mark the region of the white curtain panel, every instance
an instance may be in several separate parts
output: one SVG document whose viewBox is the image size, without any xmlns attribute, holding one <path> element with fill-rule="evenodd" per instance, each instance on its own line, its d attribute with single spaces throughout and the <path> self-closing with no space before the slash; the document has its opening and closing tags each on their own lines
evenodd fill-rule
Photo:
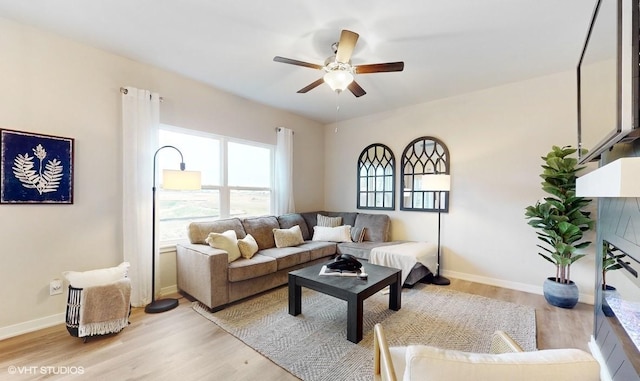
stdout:
<svg viewBox="0 0 640 381">
<path fill-rule="evenodd" d="M 293 131 L 283 127 L 277 127 L 277 143 L 275 157 L 275 184 L 274 188 L 275 192 L 275 215 L 280 215 L 288 213 L 293 213 L 295 209 L 293 190 Z"/>
<path fill-rule="evenodd" d="M 132 282 L 131 303 L 134 307 L 141 307 L 151 302 L 152 256 L 152 195 L 153 157 L 154 151 L 157 147 L 159 122 L 159 95 L 146 90 L 141 90 L 131 87 L 126 87 L 126 94 L 122 93 L 123 139 L 123 156 L 122 160 L 123 188 L 123 250 L 124 260 L 131 264 L 128 275 Z M 158 265 L 158 252 L 155 252 L 156 261 Z M 156 284 L 156 290 L 160 289 Z"/>
</svg>

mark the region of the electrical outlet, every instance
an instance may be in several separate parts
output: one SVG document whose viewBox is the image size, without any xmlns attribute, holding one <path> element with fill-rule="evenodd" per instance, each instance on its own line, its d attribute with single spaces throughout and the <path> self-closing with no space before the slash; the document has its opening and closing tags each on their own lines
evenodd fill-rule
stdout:
<svg viewBox="0 0 640 381">
<path fill-rule="evenodd" d="M 55 279 L 50 282 L 50 288 L 49 286 L 50 291 L 50 295 L 62 294 L 63 293 L 62 284 L 62 280 L 58 279 Z"/>
</svg>

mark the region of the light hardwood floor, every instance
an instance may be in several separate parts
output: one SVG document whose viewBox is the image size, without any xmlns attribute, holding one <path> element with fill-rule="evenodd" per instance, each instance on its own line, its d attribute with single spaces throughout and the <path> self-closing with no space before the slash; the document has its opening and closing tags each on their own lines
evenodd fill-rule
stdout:
<svg viewBox="0 0 640 381">
<path fill-rule="evenodd" d="M 139 308 L 134 309 L 130 318 L 131 324 L 119 334 L 90 339 L 86 344 L 82 339 L 69 336 L 64 324 L 0 341 L 0 380 L 58 380 L 77 379 L 106 380 L 236 380 L 285 381 L 298 379 L 287 372 L 192 310 L 188 299 L 180 296 L 180 307 L 169 312 L 149 315 Z M 573 347 L 588 350 L 588 342 L 592 333 L 593 319 L 593 306 L 581 304 L 570 310 L 549 306 L 542 296 L 459 280 L 452 279 L 451 289 L 535 307 L 539 349 Z M 59 375 L 66 372 L 83 372 L 80 376 Z"/>
</svg>

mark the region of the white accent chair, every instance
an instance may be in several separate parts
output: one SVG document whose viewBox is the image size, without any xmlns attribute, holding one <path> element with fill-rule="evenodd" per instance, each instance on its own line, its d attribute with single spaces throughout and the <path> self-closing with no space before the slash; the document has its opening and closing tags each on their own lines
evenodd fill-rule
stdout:
<svg viewBox="0 0 640 381">
<path fill-rule="evenodd" d="M 388 347 L 382 326 L 377 323 L 374 328 L 374 381 L 461 380 L 487 381 L 504 380 L 524 381 L 531 380 L 600 381 L 600 364 L 587 352 L 577 349 L 552 349 L 526 352 L 505 333 L 497 330 L 492 338 L 491 353 L 472 353 L 453 350 L 446 350 L 424 345 L 412 345 L 404 347 Z"/>
</svg>

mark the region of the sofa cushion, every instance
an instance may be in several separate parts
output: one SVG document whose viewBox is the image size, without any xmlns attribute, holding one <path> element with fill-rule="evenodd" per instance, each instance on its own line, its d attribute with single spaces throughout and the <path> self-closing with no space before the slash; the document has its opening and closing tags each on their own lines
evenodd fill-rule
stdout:
<svg viewBox="0 0 640 381">
<path fill-rule="evenodd" d="M 257 243 L 252 235 L 248 234 L 242 239 L 238 240 L 238 247 L 240 251 L 241 257 L 249 259 L 255 254 L 256 254 L 259 249 Z"/>
<path fill-rule="evenodd" d="M 299 247 L 285 247 L 281 248 L 272 248 L 259 251 L 259 255 L 270 257 L 276 260 L 277 264 L 277 270 L 285 269 L 299 264 L 308 262 L 310 259 L 310 254 L 307 249 Z"/>
<path fill-rule="evenodd" d="M 336 243 L 332 242 L 316 241 L 304 241 L 306 242 L 298 246 L 298 248 L 308 250 L 310 254 L 310 261 L 315 260 L 320 258 L 332 256 L 336 253 Z"/>
<path fill-rule="evenodd" d="M 342 225 L 335 227 L 330 227 L 314 226 L 314 233 L 311 241 L 319 241 L 342 242 L 351 242 L 351 226 L 347 225 Z"/>
<path fill-rule="evenodd" d="M 313 227 L 317 225 L 317 215 L 320 214 L 324 214 L 327 212 L 319 211 L 317 212 L 308 212 L 300 213 L 300 215 L 304 220 L 307 226 L 308 230 L 308 234 L 305 235 L 303 230 L 303 238 L 306 240 L 311 240 L 313 235 Z"/>
<path fill-rule="evenodd" d="M 228 230 L 222 233 L 211 232 L 208 236 L 205 241 L 207 243 L 212 247 L 218 249 L 226 251 L 228 254 L 228 263 L 235 261 L 242 256 L 238 247 L 238 241 L 234 230 Z"/>
<path fill-rule="evenodd" d="M 274 216 L 263 216 L 259 217 L 242 219 L 242 224 L 246 233 L 252 235 L 256 241 L 260 250 L 262 250 L 275 247 L 275 241 L 273 235 L 273 229 L 277 229 L 280 228 L 277 218 Z"/>
<path fill-rule="evenodd" d="M 371 214 L 359 213 L 355 220 L 355 225 L 353 225 L 356 229 L 361 228 L 365 228 L 364 241 L 368 241 L 385 242 L 389 240 L 390 228 L 390 216 L 383 214 Z"/>
<path fill-rule="evenodd" d="M 304 242 L 301 231 L 300 226 L 296 225 L 292 227 L 287 229 L 273 229 L 273 233 L 276 247 L 281 248 L 294 246 L 298 246 Z"/>
<path fill-rule="evenodd" d="M 210 232 L 221 233 L 228 230 L 235 230 L 237 238 L 241 239 L 246 235 L 241 221 L 237 218 L 231 218 L 229 219 L 222 219 L 213 221 L 199 222 L 193 222 L 189 224 L 188 235 L 190 242 L 194 244 L 206 244 L 205 240 Z"/>
<path fill-rule="evenodd" d="M 332 217 L 341 217 L 342 219 L 342 223 L 343 225 L 347 225 L 354 226 L 356 218 L 359 213 L 355 212 L 325 212 L 324 215 Z"/>
<path fill-rule="evenodd" d="M 537 351 L 499 354 L 471 353 L 452 350 L 448 350 L 422 345 L 409 345 L 406 351 L 404 375 L 404 380 L 517 380 L 521 381 L 530 380 L 545 380 L 558 379 L 560 374 L 562 380 L 574 381 L 593 381 L 600 380 L 599 364 L 589 353 L 576 349 L 553 349 Z"/>
<path fill-rule="evenodd" d="M 307 240 L 311 238 L 311 234 L 308 229 L 307 224 L 304 218 L 300 214 L 296 213 L 291 213 L 283 215 L 277 217 L 280 228 L 287 229 L 297 225 L 299 226 L 304 240 Z"/>
<path fill-rule="evenodd" d="M 277 270 L 277 263 L 274 258 L 257 253 L 251 259 L 241 258 L 229 264 L 227 271 L 228 271 L 228 280 L 231 282 L 241 281 L 254 278 L 276 272 Z"/>
</svg>

